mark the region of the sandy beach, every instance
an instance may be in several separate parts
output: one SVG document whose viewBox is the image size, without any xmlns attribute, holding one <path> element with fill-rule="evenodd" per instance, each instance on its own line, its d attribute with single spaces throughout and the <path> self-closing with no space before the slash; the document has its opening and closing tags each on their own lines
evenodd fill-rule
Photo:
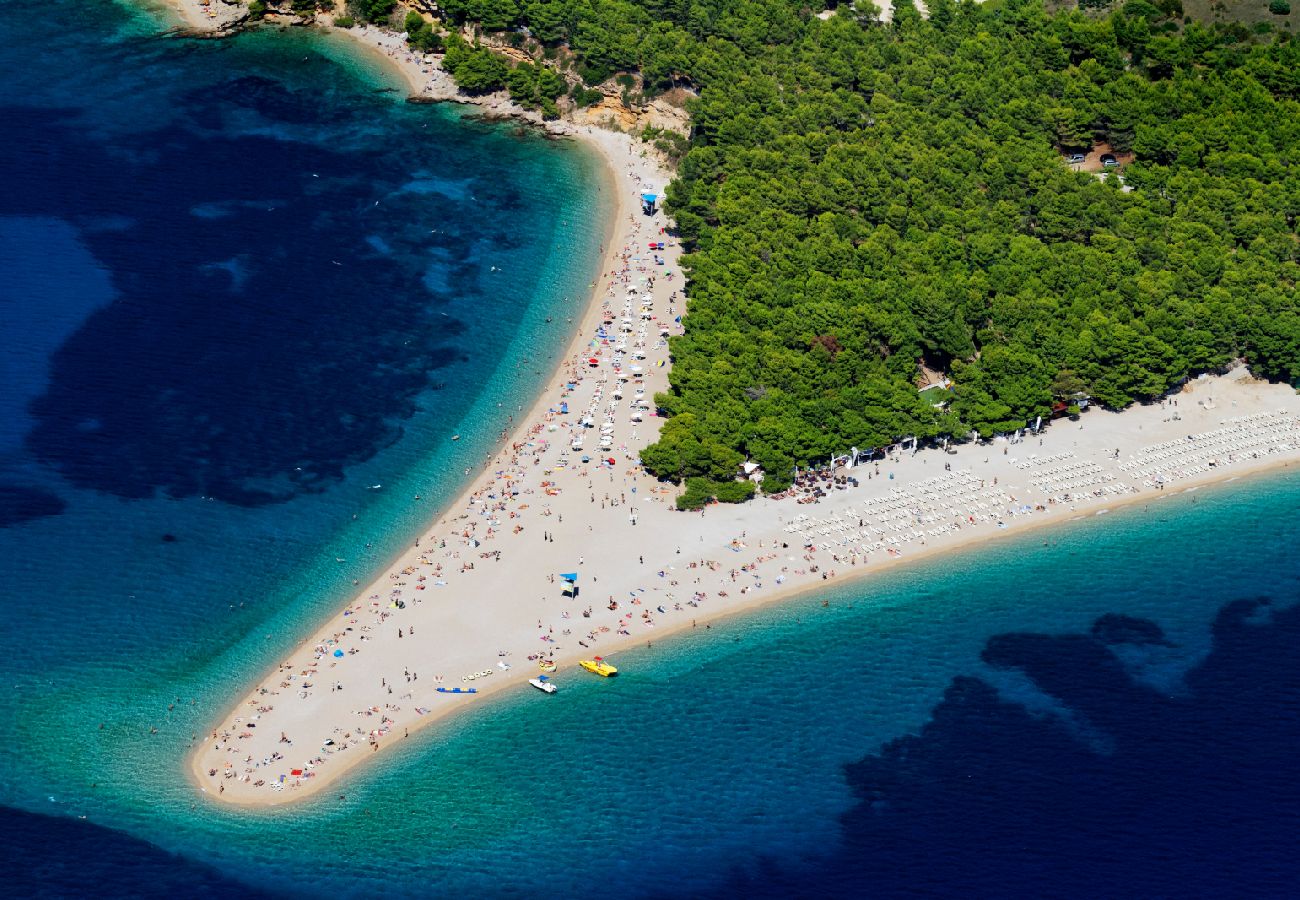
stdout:
<svg viewBox="0 0 1300 900">
<path fill-rule="evenodd" d="M 585 349 L 548 388 L 533 415 L 467 491 L 414 546 L 235 705 L 192 757 L 194 775 L 205 792 L 237 804 L 279 804 L 312 795 L 408 733 L 503 690 L 534 691 L 526 682 L 554 662 L 555 698 L 538 694 L 538 702 L 561 702 L 565 680 L 594 677 L 575 666 L 578 660 L 603 654 L 617 665 L 617 651 L 767 603 L 986 541 L 1137 503 L 1149 503 L 1200 485 L 1300 462 L 1300 400 L 1288 387 L 1256 383 L 1244 371 L 1196 381 L 1166 402 L 1118 413 L 1091 410 L 1078 424 L 1065 419 L 1021 441 L 963 445 L 950 452 L 902 448 L 843 473 L 858 483 L 835 488 L 823 479 L 801 500 L 789 496 L 683 514 L 672 509 L 673 492 L 634 466 L 635 448 L 650 440 L 655 427 L 617 428 L 615 465 L 581 464 L 569 443 L 588 398 L 617 381 L 583 372 Z M 578 597 L 564 597 L 559 573 L 578 573 Z M 439 693 L 439 688 L 475 689 L 474 695 Z M 604 301 L 586 327 L 600 325 Z"/>
<path fill-rule="evenodd" d="M 243 3 L 228 3 L 223 0 L 170 0 L 170 6 L 178 15 L 185 28 L 194 32 L 219 32 L 246 17 L 248 11 Z"/>
<path fill-rule="evenodd" d="M 617 652 L 757 606 L 980 542 L 1164 496 L 1205 483 L 1300 462 L 1300 398 L 1288 386 L 1256 383 L 1244 369 L 1193 381 L 1169 400 L 1116 413 L 1094 409 L 1013 439 L 917 452 L 903 444 L 851 468 L 811 473 L 788 495 L 690 513 L 674 510 L 677 489 L 645 475 L 636 459 L 660 428 L 652 397 L 667 387 L 668 336 L 680 333 L 685 304 L 678 246 L 662 213 L 643 215 L 638 198 L 645 185 L 661 189 L 671 177 L 638 142 L 623 134 L 567 123 L 562 127 L 601 152 L 618 202 L 598 281 L 585 314 L 573 321 L 572 343 L 531 409 L 517 411 L 494 452 L 475 473 L 466 469 L 467 488 L 404 553 L 229 706 L 189 757 L 193 778 L 207 796 L 240 806 L 284 804 L 341 786 L 340 777 L 415 731 L 504 690 L 532 691 L 539 702 L 562 703 L 565 684 L 588 675 L 576 663 L 600 655 L 618 664 Z M 437 66 L 408 52 L 398 36 L 360 28 L 350 33 L 395 62 L 417 96 L 438 97 L 449 87 Z M 527 681 L 548 670 L 559 690 L 554 697 L 537 692 Z M 577 574 L 577 594 L 564 590 L 566 573 Z"/>
</svg>

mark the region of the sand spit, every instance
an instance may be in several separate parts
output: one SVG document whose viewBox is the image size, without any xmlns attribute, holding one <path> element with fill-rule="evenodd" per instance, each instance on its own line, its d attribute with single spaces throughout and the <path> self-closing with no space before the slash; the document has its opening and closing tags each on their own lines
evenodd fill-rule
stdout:
<svg viewBox="0 0 1300 900">
<path fill-rule="evenodd" d="M 667 336 L 680 333 L 683 307 L 679 249 L 662 214 L 643 215 L 638 198 L 646 186 L 660 190 L 672 176 L 638 140 L 592 126 L 559 121 L 544 126 L 587 142 L 605 159 L 618 202 L 599 279 L 562 362 L 531 409 L 516 414 L 464 493 L 425 528 L 417 542 L 229 707 L 190 756 L 193 779 L 209 797 L 237 805 L 277 805 L 312 796 L 415 730 L 503 690 L 533 691 L 527 680 L 552 667 L 561 693 L 538 702 L 562 702 L 565 680 L 595 677 L 576 668 L 577 661 L 645 643 L 765 603 L 998 537 L 1164 496 L 1187 487 L 1300 462 L 1300 398 L 1289 387 L 1255 382 L 1244 369 L 1194 381 L 1167 401 L 1115 413 L 1093 410 L 1021 438 L 917 452 L 899 444 L 886 458 L 812 476 L 786 497 L 683 514 L 672 507 L 677 491 L 648 477 L 636 463 L 640 450 L 658 436 L 652 396 L 667 387 Z M 410 53 L 400 36 L 367 27 L 345 32 L 392 62 L 407 81 L 413 98 L 464 100 L 434 60 Z M 493 113 L 541 121 L 498 96 L 475 101 Z M 563 591 L 566 573 L 577 574 L 578 595 Z"/>
</svg>

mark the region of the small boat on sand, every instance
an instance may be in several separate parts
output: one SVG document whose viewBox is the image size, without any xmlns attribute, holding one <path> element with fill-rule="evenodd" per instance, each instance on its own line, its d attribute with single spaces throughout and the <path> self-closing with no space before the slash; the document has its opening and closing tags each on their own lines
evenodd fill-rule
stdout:
<svg viewBox="0 0 1300 900">
<path fill-rule="evenodd" d="M 548 676 L 542 675 L 537 677 L 529 679 L 529 684 L 542 691 L 549 694 L 556 692 L 557 688 L 549 680 Z"/>
<path fill-rule="evenodd" d="M 597 657 L 593 660 L 582 660 L 578 663 L 583 669 L 603 677 L 609 677 L 617 675 L 618 671 L 616 667 L 606 662 L 601 657 Z"/>
</svg>

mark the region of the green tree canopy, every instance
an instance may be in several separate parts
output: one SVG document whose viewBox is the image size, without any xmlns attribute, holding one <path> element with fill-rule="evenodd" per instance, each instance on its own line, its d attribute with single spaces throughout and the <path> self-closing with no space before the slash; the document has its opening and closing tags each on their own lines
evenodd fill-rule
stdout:
<svg viewBox="0 0 1300 900">
<path fill-rule="evenodd" d="M 655 399 L 670 418 L 642 459 L 650 471 L 674 479 L 699 478 L 693 497 L 712 496 L 745 457 L 764 465 L 767 490 L 788 484 L 790 470 L 856 446 L 879 446 L 904 436 L 959 437 L 1014 429 L 1083 393 L 1113 408 L 1160 395 L 1190 376 L 1244 357 L 1260 376 L 1300 379 L 1300 42 L 1283 33 L 1262 44 L 1239 23 L 1183 24 L 1179 0 L 1132 0 L 1108 15 L 1045 11 L 1041 0 L 931 0 L 929 21 L 903 0 L 886 26 L 864 2 L 823 19 L 795 0 L 523 0 L 513 21 L 547 44 L 568 43 L 587 81 L 639 70 L 650 93 L 686 83 L 699 91 L 690 108 L 693 135 L 666 200 L 687 248 L 688 303 L 684 334 L 672 339 L 671 389 Z M 449 66 L 468 91 L 505 86 L 527 103 L 553 102 L 558 84 L 530 66 L 511 70 L 487 51 L 460 45 L 448 49 Z M 1075 170 L 1065 157 L 1106 146 L 1121 165 L 1097 172 Z M 951 375 L 952 391 L 917 391 L 922 368 Z M 501 21 L 468 0 L 450 0 L 448 16 Z"/>
</svg>

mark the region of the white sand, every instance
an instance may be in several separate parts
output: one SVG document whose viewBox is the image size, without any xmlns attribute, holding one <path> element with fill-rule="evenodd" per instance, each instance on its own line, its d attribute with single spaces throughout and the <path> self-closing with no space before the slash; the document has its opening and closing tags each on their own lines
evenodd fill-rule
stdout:
<svg viewBox="0 0 1300 900">
<path fill-rule="evenodd" d="M 767 499 L 690 514 L 671 510 L 673 495 L 633 465 L 637 449 L 652 439 L 658 424 L 629 422 L 635 378 L 621 401 L 612 402 L 611 348 L 601 347 L 597 369 L 585 365 L 586 349 L 575 354 L 510 443 L 413 548 L 233 707 L 192 759 L 202 789 L 235 804 L 274 804 L 308 796 L 412 730 L 502 690 L 526 690 L 541 657 L 556 662 L 560 694 L 537 702 L 561 702 L 566 680 L 593 677 L 575 667 L 576 661 L 637 644 L 772 600 L 934 553 L 1138 501 L 1158 501 L 1173 490 L 1300 460 L 1300 399 L 1286 386 L 1253 383 L 1240 369 L 1232 377 L 1199 379 L 1169 402 L 1118 413 L 1091 410 L 1078 425 L 1066 419 L 1018 444 L 964 445 L 952 453 L 903 451 L 851 471 L 859 486 L 831 490 L 817 503 Z M 575 424 L 601 388 L 594 421 L 614 423 L 614 467 L 577 464 L 580 453 L 567 448 L 572 435 L 585 432 L 585 447 L 594 455 L 600 431 Z M 583 322 L 584 345 L 609 308 L 619 322 L 623 281 L 606 276 L 601 306 Z M 648 330 L 646 397 L 662 384 L 664 349 Z M 666 297 L 674 283 L 659 278 L 654 290 L 656 319 L 672 321 Z M 580 572 L 578 599 L 562 597 L 558 572 Z M 438 686 L 479 689 L 474 697 L 439 695 Z M 646 240 L 649 224 L 623 215 L 620 223 L 637 222 L 641 235 L 620 248 Z M 569 415 L 555 414 L 562 399 L 569 403 Z"/>
<path fill-rule="evenodd" d="M 850 472 L 859 486 L 829 490 L 818 503 L 770 499 L 682 514 L 671 507 L 676 491 L 646 476 L 635 463 L 640 449 L 654 439 L 662 422 L 647 411 L 634 423 L 635 402 L 667 387 L 667 348 L 660 332 L 680 333 L 681 283 L 676 242 L 660 233 L 666 219 L 641 215 L 636 202 L 643 182 L 663 186 L 671 177 L 625 135 L 584 128 L 580 133 L 610 164 L 620 203 L 595 299 L 575 330 L 574 342 L 537 402 L 462 496 L 438 517 L 412 547 L 229 709 L 191 757 L 193 775 L 205 794 L 238 805 L 287 803 L 330 787 L 348 770 L 415 730 L 504 689 L 537 693 L 537 702 L 562 702 L 565 682 L 589 676 L 575 662 L 662 637 L 762 603 L 957 547 L 1133 502 L 1159 499 L 1171 490 L 1300 460 L 1300 399 L 1288 387 L 1253 383 L 1243 370 L 1194 382 L 1169 402 L 1116 413 L 1092 410 L 1078 423 L 1063 420 L 1018 444 L 963 445 L 953 453 L 903 451 Z M 556 662 L 557 696 L 545 697 L 525 683 L 539 672 L 540 658 Z M 389 49 L 420 94 L 431 75 L 399 45 Z M 560 572 L 579 572 L 579 598 L 562 597 Z M 439 694 L 439 687 L 477 689 L 473 696 Z M 616 347 L 625 333 L 627 349 L 615 366 Z M 614 394 L 620 372 L 628 377 L 619 399 Z M 662 239 L 668 247 L 657 254 L 646 246 Z M 578 424 L 590 408 L 593 428 Z M 610 447 L 599 447 L 605 424 Z M 608 339 L 595 337 L 605 321 Z"/>
</svg>

